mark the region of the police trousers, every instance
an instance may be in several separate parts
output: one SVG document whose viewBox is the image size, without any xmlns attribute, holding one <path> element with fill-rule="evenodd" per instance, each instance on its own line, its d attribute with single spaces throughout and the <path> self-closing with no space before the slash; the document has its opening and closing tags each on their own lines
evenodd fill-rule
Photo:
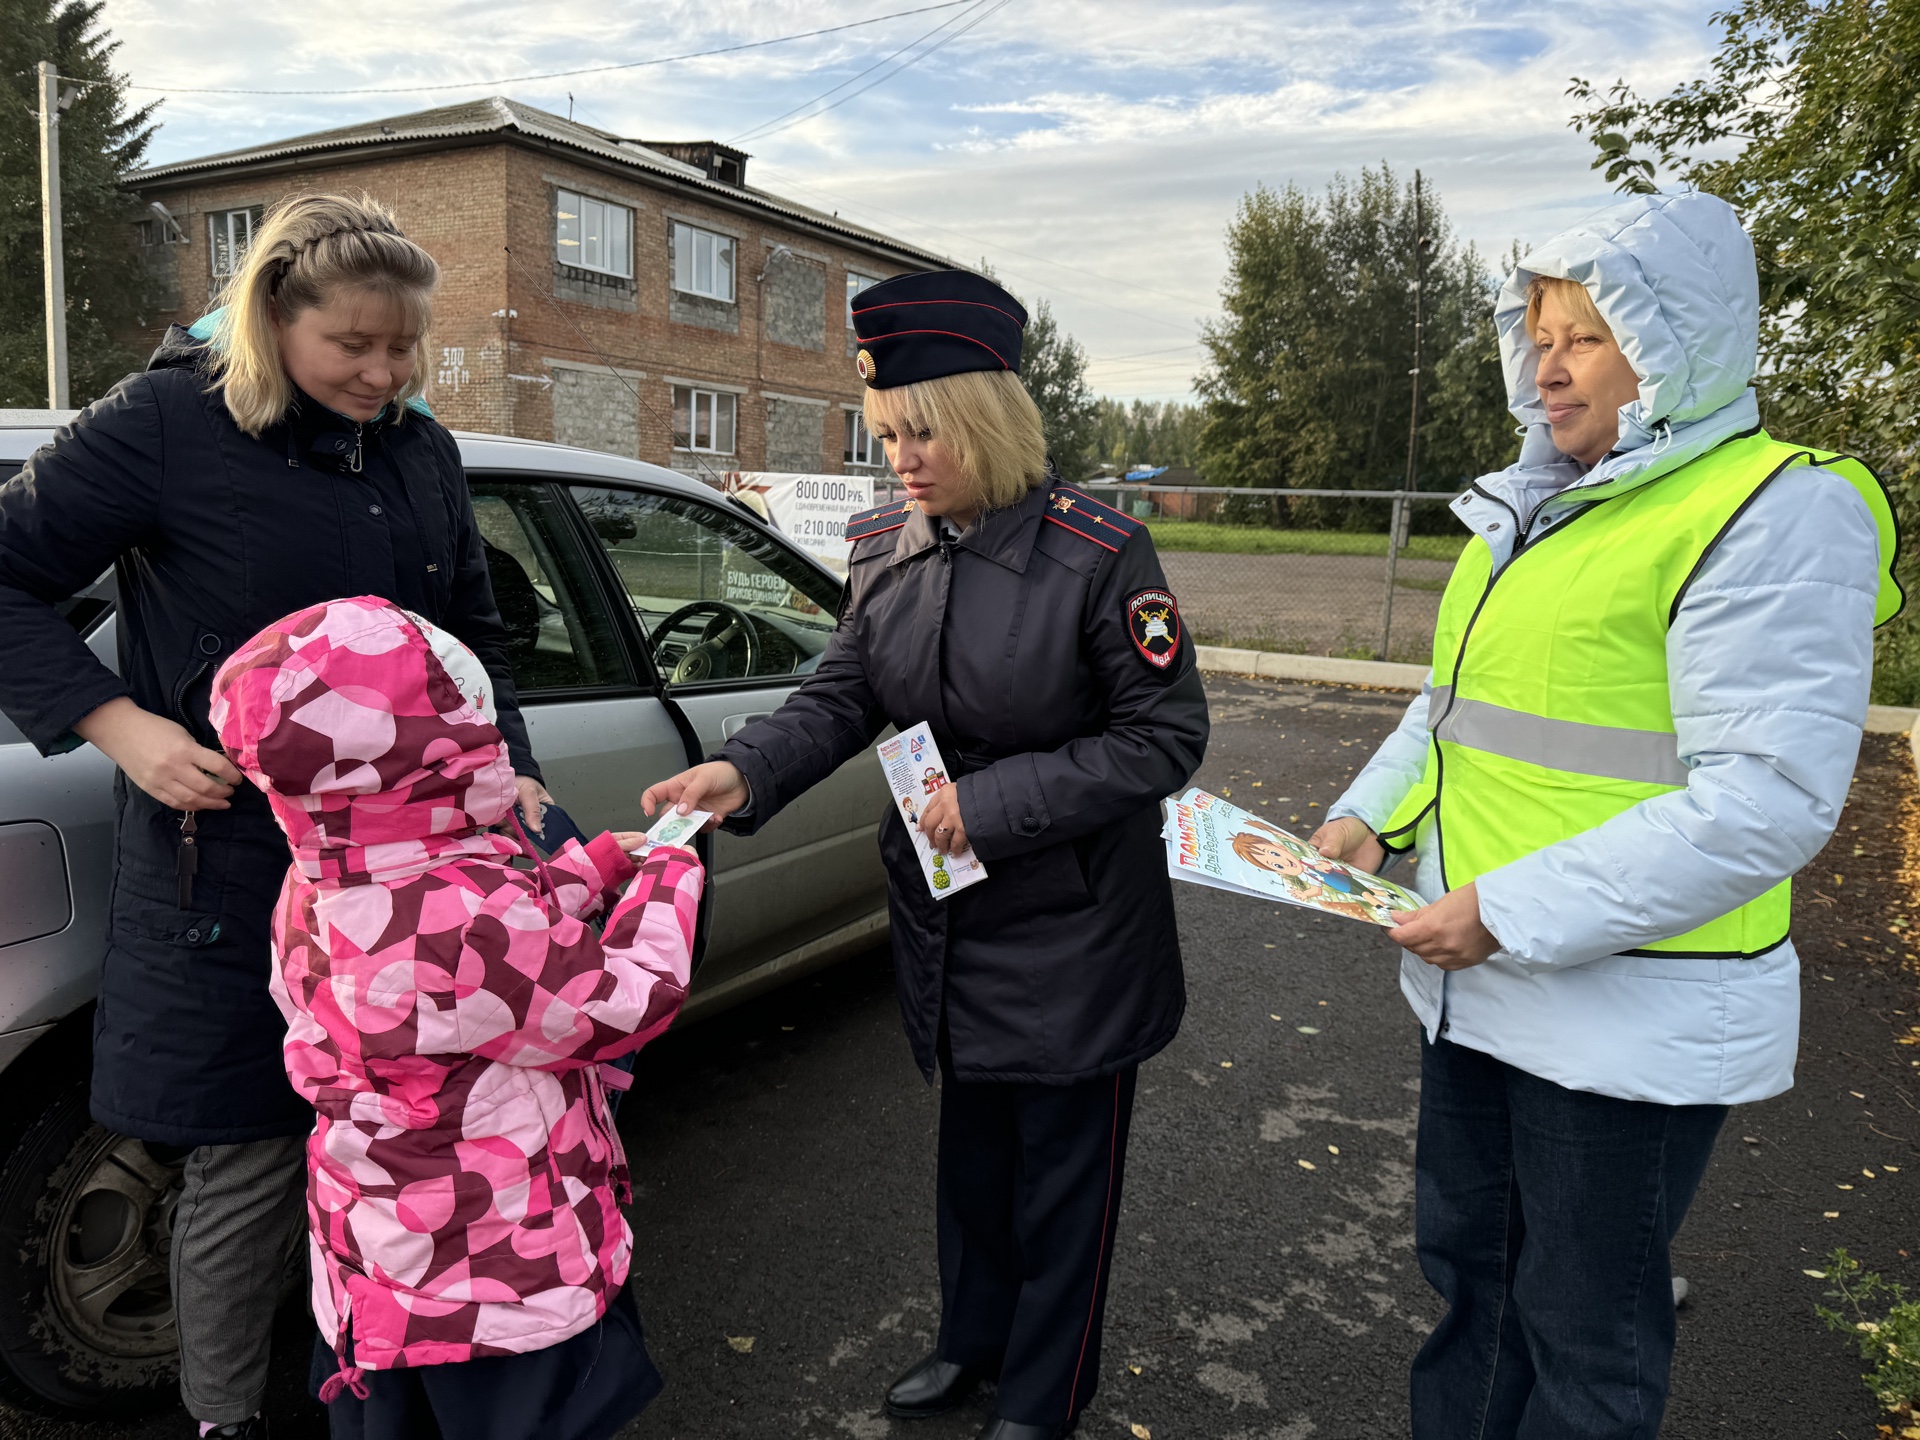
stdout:
<svg viewBox="0 0 1920 1440">
<path fill-rule="evenodd" d="M 1047 1427 L 1069 1425 L 1097 1390 L 1103 1319 L 1138 1069 L 1071 1085 L 956 1081 L 943 1045 L 938 1175 L 938 1238 L 943 1307 L 937 1352 L 940 1358 L 999 1381 L 996 1414 L 1015 1423 Z"/>
</svg>

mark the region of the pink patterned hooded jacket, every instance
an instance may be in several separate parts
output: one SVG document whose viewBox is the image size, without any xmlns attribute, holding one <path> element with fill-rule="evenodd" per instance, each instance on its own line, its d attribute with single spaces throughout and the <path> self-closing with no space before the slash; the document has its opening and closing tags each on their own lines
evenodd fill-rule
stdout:
<svg viewBox="0 0 1920 1440">
<path fill-rule="evenodd" d="M 609 835 L 566 847 L 534 872 L 512 866 L 524 845 L 483 828 L 509 819 L 515 785 L 482 666 L 459 642 L 384 601 L 366 596 L 313 606 L 266 628 L 233 655 L 214 680 L 212 718 L 230 757 L 269 798 L 295 857 L 273 917 L 274 997 L 287 1018 L 286 1070 L 319 1115 L 308 1149 L 314 1314 L 342 1360 L 328 1398 L 344 1383 L 361 1390 L 358 1372 L 545 1349 L 595 1324 L 627 1276 L 632 1238 L 618 1203 L 627 1198 L 625 1160 L 607 1105 L 608 1061 L 642 1046 L 667 1027 L 685 997 L 702 868 L 688 851 L 656 847 L 637 869 Z M 602 936 L 584 923 L 611 904 Z"/>
</svg>

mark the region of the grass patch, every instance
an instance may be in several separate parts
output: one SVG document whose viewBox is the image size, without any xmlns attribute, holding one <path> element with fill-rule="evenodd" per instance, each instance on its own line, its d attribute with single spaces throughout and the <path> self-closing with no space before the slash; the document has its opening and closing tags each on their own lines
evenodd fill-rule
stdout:
<svg viewBox="0 0 1920 1440">
<path fill-rule="evenodd" d="M 1212 524 L 1178 520 L 1148 520 L 1147 525 L 1160 551 L 1244 554 L 1313 554 L 1386 557 L 1386 534 L 1329 530 L 1287 530 Z M 1457 561 L 1471 535 L 1412 535 L 1402 557 L 1443 561 Z"/>
</svg>

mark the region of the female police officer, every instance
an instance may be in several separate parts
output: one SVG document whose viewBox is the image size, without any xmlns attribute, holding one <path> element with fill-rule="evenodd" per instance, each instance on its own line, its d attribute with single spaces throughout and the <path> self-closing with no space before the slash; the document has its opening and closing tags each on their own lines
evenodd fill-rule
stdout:
<svg viewBox="0 0 1920 1440">
<path fill-rule="evenodd" d="M 981 1440 L 1048 1440 L 1068 1433 L 1096 1388 L 1102 1317 L 1137 1066 L 1172 1040 L 1184 1011 L 1184 986 L 1156 803 L 1197 769 L 1209 731 L 1204 693 L 1149 536 L 1138 522 L 1062 484 L 1047 466 L 1039 414 L 1017 377 L 1025 310 L 1000 287 L 965 271 L 905 275 L 869 288 L 854 311 L 867 414 L 909 496 L 850 521 L 851 573 L 841 624 L 816 673 L 771 717 L 738 733 L 713 760 L 648 790 L 643 804 L 705 808 L 747 834 L 893 726 L 928 723 L 956 780 L 924 804 L 918 825 L 940 852 L 975 851 L 990 875 L 947 900 L 932 897 L 901 816 L 882 821 L 899 998 L 909 1042 L 925 1075 L 942 1072 L 937 1218 L 943 1310 L 937 1349 L 887 1391 L 887 1411 L 908 1418 L 951 1409 L 980 1378 L 998 1378 L 997 1413 Z"/>
</svg>

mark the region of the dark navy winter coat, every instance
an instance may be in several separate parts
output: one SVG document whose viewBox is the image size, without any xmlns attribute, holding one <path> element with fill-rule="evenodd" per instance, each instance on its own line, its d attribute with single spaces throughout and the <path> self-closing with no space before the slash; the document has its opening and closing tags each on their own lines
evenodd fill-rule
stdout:
<svg viewBox="0 0 1920 1440">
<path fill-rule="evenodd" d="M 421 414 L 357 425 L 302 396 L 286 422 L 253 439 L 239 430 L 199 366 L 206 350 L 176 326 L 144 373 L 130 376 L 66 427 L 0 490 L 0 707 L 44 754 L 77 747 L 73 724 L 119 695 L 186 726 L 205 746 L 219 748 L 208 722 L 208 684 L 226 655 L 268 623 L 317 601 L 377 594 L 444 626 L 476 651 L 495 681 L 500 720 L 518 772 L 537 776 L 508 666 L 506 643 L 455 442 L 440 424 Z M 260 793 L 242 784 L 228 810 L 197 812 L 199 864 L 190 906 L 181 907 L 175 870 L 182 818 L 119 777 L 112 910 L 94 1029 L 93 1116 L 118 1132 L 173 1145 L 227 1144 L 303 1132 L 314 1118 L 286 1081 L 280 1048 L 285 1025 L 269 994 L 268 922 L 290 855 Z M 53 607 L 113 567 L 118 575 L 119 675 L 100 664 Z"/>
<path fill-rule="evenodd" d="M 1150 538 L 1140 523 L 1066 486 L 1048 485 L 979 520 L 956 541 L 943 543 L 933 521 L 905 506 L 850 521 L 851 573 L 843 618 L 816 671 L 774 715 L 741 731 L 718 754 L 740 768 L 752 790 L 751 809 L 728 827 L 748 832 L 877 739 L 886 726 L 928 722 L 956 784 L 966 835 L 989 876 L 947 899 L 933 899 L 900 815 L 882 820 L 898 992 L 908 1038 L 921 1069 L 932 1078 L 943 1019 L 958 1080 L 1069 1083 L 1118 1072 L 1153 1055 L 1175 1036 L 1185 1007 L 1184 983 L 1157 801 L 1183 787 L 1203 758 L 1209 727 L 1204 691 Z"/>
</svg>

